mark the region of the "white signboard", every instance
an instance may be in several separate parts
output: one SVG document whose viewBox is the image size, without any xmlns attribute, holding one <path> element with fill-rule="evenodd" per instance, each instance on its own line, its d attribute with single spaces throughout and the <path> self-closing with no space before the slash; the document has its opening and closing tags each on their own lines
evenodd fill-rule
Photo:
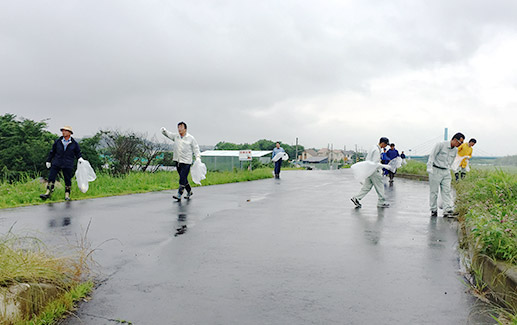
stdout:
<svg viewBox="0 0 517 325">
<path fill-rule="evenodd" d="M 251 150 L 242 150 L 240 151 L 239 152 L 239 161 L 251 161 L 252 159 L 252 154 Z"/>
</svg>

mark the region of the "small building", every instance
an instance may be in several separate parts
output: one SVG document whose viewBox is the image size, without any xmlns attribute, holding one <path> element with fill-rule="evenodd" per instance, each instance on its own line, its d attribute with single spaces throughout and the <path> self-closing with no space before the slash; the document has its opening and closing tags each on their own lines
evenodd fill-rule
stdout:
<svg viewBox="0 0 517 325">
<path fill-rule="evenodd" d="M 207 166 L 207 170 L 214 171 L 226 171 L 241 167 L 241 161 L 239 161 L 239 154 L 240 150 L 209 150 L 201 152 L 202 162 Z M 271 162 L 272 151 L 255 151 L 251 150 L 252 159 L 257 159 L 260 163 L 265 164 Z"/>
<path fill-rule="evenodd" d="M 307 159 L 303 160 L 303 163 L 312 164 L 328 164 L 328 157 L 320 157 L 316 156 L 318 157 L 308 157 Z"/>
<path fill-rule="evenodd" d="M 318 153 L 313 149 L 308 149 L 303 152 L 302 152 L 301 156 L 301 160 L 303 161 L 310 157 L 314 157 L 318 155 Z"/>
</svg>

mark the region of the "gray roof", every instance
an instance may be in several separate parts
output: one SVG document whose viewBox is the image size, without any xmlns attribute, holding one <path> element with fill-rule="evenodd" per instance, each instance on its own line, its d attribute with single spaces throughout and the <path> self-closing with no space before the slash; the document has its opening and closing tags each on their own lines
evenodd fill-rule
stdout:
<svg viewBox="0 0 517 325">
<path fill-rule="evenodd" d="M 304 162 L 313 163 L 317 163 L 328 162 L 328 157 L 309 157 L 306 159 L 302 161 Z"/>
</svg>

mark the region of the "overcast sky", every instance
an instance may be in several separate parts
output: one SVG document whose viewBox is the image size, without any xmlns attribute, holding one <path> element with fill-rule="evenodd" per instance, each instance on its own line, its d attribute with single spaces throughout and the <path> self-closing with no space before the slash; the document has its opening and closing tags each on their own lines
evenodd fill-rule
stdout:
<svg viewBox="0 0 517 325">
<path fill-rule="evenodd" d="M 389 0 L 322 0 L 312 1 L 288 0 L 236 1 L 214 0 L 199 1 L 155 0 L 136 1 L 82 0 L 50 1 L 0 0 L 0 103 L 3 112 L 35 120 L 48 119 L 49 130 L 58 134 L 61 126 L 72 125 L 76 137 L 91 136 L 101 129 L 131 130 L 162 138 L 158 131 L 163 125 L 172 131 L 182 119 L 200 144 L 213 145 L 220 141 L 240 143 L 268 139 L 293 144 L 297 136 L 303 146 L 321 148 L 333 143 L 334 148 L 370 147 L 385 135 L 400 149 L 418 154 L 427 154 L 435 142 L 442 140 L 445 127 L 449 128 L 449 136 L 458 131 L 478 140 L 473 154 L 498 156 L 517 154 L 517 34 L 517 1 L 513 0 Z"/>
</svg>

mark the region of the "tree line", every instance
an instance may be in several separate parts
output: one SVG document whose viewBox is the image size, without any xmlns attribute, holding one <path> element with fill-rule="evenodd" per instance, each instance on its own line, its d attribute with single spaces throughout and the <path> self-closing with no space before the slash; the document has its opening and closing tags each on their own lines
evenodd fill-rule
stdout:
<svg viewBox="0 0 517 325">
<path fill-rule="evenodd" d="M 172 165 L 172 152 L 166 151 L 171 147 L 164 142 L 160 143 L 154 138 L 148 140 L 146 134 L 130 131 L 102 130 L 91 137 L 77 139 L 84 159 L 88 160 L 96 171 L 103 169 L 114 175 L 126 174 L 132 170 L 144 171 L 149 170 L 154 171 L 161 165 Z M 0 117 L 0 180 L 10 182 L 17 181 L 26 177 L 32 178 L 47 174 L 45 162 L 53 143 L 59 136 L 46 130 L 47 126 L 46 120 L 38 122 L 27 119 L 19 119 L 13 114 L 6 114 Z"/>
<path fill-rule="evenodd" d="M 215 150 L 246 150 L 269 151 L 274 149 L 277 142 L 265 139 L 261 139 L 251 144 L 245 143 L 241 144 L 237 144 L 228 142 L 220 142 L 215 145 Z M 296 153 L 296 146 L 294 146 L 278 141 L 280 145 L 286 152 L 289 156 L 289 159 L 292 160 L 296 159 L 296 154 L 297 152 L 299 156 L 305 149 L 303 145 L 299 145 Z"/>
<path fill-rule="evenodd" d="M 77 139 L 84 159 L 88 160 L 96 171 L 105 170 L 115 176 L 126 174 L 134 170 L 155 172 L 161 165 L 172 166 L 173 158 L 170 144 L 164 140 L 160 142 L 154 137 L 149 140 L 146 134 L 130 131 L 100 130 L 94 136 Z M 60 136 L 46 130 L 48 126 L 45 120 L 39 122 L 23 118 L 18 118 L 15 114 L 7 114 L 0 116 L 0 181 L 6 181 L 11 182 L 20 180 L 26 177 L 32 178 L 40 176 L 46 176 L 48 171 L 44 165 L 53 142 Z M 236 144 L 225 142 L 220 142 L 214 147 L 219 150 L 273 150 L 276 142 L 263 139 L 251 144 Z M 295 158 L 296 148 L 281 142 L 281 145 L 291 158 Z M 305 147 L 298 145 L 298 154 L 303 151 Z"/>
</svg>

